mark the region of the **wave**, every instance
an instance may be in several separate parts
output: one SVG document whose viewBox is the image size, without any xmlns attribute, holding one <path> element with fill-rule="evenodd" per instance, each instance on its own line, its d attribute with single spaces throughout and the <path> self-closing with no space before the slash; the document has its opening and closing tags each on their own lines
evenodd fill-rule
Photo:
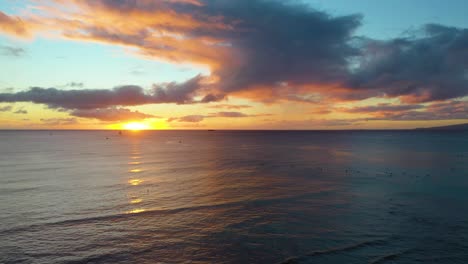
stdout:
<svg viewBox="0 0 468 264">
<path fill-rule="evenodd" d="M 3 230 L 0 230 L 0 234 L 7 234 L 25 231 L 32 232 L 30 231 L 40 230 L 45 227 L 52 226 L 66 226 L 84 224 L 91 224 L 96 222 L 107 221 L 112 221 L 134 217 L 137 215 L 140 216 L 147 215 L 176 213 L 184 211 L 201 209 L 215 207 L 218 205 L 213 206 L 207 205 L 205 206 L 183 207 L 179 208 L 169 209 L 159 209 L 147 210 L 136 213 L 121 213 L 89 217 L 73 219 L 69 219 L 61 221 L 43 223 L 17 227 L 12 228 Z"/>
<path fill-rule="evenodd" d="M 388 243 L 388 239 L 378 239 L 374 240 L 371 240 L 345 246 L 341 247 L 326 249 L 327 250 L 314 251 L 306 254 L 302 256 L 292 257 L 280 262 L 280 264 L 294 264 L 298 263 L 303 260 L 310 257 L 315 257 L 325 255 L 333 255 L 338 253 L 342 253 L 351 251 L 366 247 L 376 246 L 383 245 L 387 243 Z"/>
<path fill-rule="evenodd" d="M 406 254 L 412 251 L 411 249 L 407 249 L 399 252 L 390 254 L 380 257 L 377 258 L 371 261 L 369 264 L 380 264 L 388 261 L 392 261 L 397 259 Z"/>
<path fill-rule="evenodd" d="M 127 250 L 118 252 L 110 253 L 105 253 L 93 255 L 85 257 L 75 260 L 71 260 L 63 262 L 69 264 L 92 263 L 115 263 L 128 262 L 131 257 L 138 256 L 148 253 L 152 252 L 153 247 L 149 247 L 145 248 L 132 250 Z"/>
<path fill-rule="evenodd" d="M 0 188 L 0 192 L 2 195 L 9 194 L 24 192 L 28 192 L 35 191 L 40 189 L 40 187 L 27 187 L 25 188 L 10 188 L 12 189 L 6 188 Z"/>
<path fill-rule="evenodd" d="M 269 203 L 279 201 L 295 200 L 296 199 L 306 198 L 312 195 L 324 194 L 325 193 L 330 192 L 330 189 L 325 191 L 321 191 L 302 194 L 291 195 L 271 198 L 243 200 L 211 204 L 190 206 L 165 209 L 147 209 L 140 211 L 137 213 L 131 213 L 127 212 L 112 214 L 89 217 L 70 219 L 60 221 L 35 224 L 16 227 L 0 230 L 0 234 L 10 234 L 18 232 L 42 230 L 44 227 L 65 226 L 84 224 L 90 224 L 98 222 L 107 221 L 123 220 L 138 216 L 147 216 L 156 215 L 173 214 L 183 212 L 187 212 L 199 210 L 210 209 L 225 208 L 237 206 L 243 206 L 252 204 Z"/>
</svg>

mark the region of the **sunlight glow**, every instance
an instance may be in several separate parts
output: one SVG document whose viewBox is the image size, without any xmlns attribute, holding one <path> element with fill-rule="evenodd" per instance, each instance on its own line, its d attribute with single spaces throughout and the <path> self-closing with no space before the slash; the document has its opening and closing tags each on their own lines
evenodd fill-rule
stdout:
<svg viewBox="0 0 468 264">
<path fill-rule="evenodd" d="M 134 121 L 123 123 L 119 123 L 108 125 L 107 128 L 113 130 L 123 130 L 134 131 L 151 130 L 155 130 L 168 129 L 169 127 L 168 123 L 164 120 L 148 119 L 150 120 L 138 121 Z"/>
<path fill-rule="evenodd" d="M 149 128 L 151 127 L 146 124 L 138 122 L 130 122 L 132 123 L 128 123 L 123 126 L 125 130 L 132 130 L 136 131 L 140 130 L 144 130 L 151 129 Z"/>
</svg>

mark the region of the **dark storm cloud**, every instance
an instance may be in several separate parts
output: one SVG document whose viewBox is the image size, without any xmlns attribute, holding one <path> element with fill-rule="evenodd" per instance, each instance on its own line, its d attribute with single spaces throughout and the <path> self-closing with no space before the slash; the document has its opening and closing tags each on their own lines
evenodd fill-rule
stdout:
<svg viewBox="0 0 468 264">
<path fill-rule="evenodd" d="M 225 62 L 221 68 L 216 72 L 222 79 L 221 85 L 225 91 L 241 90 L 261 85 L 274 87 L 276 83 L 285 81 L 291 84 L 318 83 L 328 83 L 345 78 L 347 74 L 347 58 L 358 55 L 359 51 L 352 47 L 349 42 L 355 29 L 360 25 L 361 17 L 357 15 L 334 17 L 298 2 L 241 0 L 237 1 L 223 0 L 216 1 L 204 1 L 205 6 L 199 7 L 211 16 L 221 16 L 227 24 L 232 25 L 232 30 L 220 33 L 196 31 L 192 34 L 211 35 L 221 38 L 232 46 L 233 52 L 239 56 L 236 63 Z"/>
<path fill-rule="evenodd" d="M 150 93 L 138 86 L 123 86 L 117 87 L 111 90 L 102 89 L 88 90 L 62 90 L 54 88 L 43 88 L 35 87 L 25 91 L 14 93 L 0 93 L 0 102 L 31 102 L 40 104 L 44 104 L 52 108 L 73 109 L 102 109 L 114 106 L 131 106 L 148 104 L 169 103 L 175 103 L 179 104 L 190 103 L 198 103 L 193 98 L 197 90 L 201 88 L 200 83 L 201 77 L 197 76 L 183 83 L 176 83 L 174 82 L 165 84 L 155 85 Z"/>
<path fill-rule="evenodd" d="M 103 121 L 133 121 L 146 119 L 151 118 L 156 118 L 157 116 L 147 114 L 136 111 L 132 111 L 128 109 L 122 108 L 110 107 L 112 108 L 98 109 L 81 109 L 70 111 L 70 115 L 77 117 L 86 118 L 92 118 L 97 119 Z"/>
<path fill-rule="evenodd" d="M 363 93 L 363 97 L 377 96 L 402 97 L 403 100 L 410 102 L 424 102 L 442 100 L 460 97 L 468 95 L 468 29 L 461 29 L 432 24 L 426 26 L 421 34 L 415 37 L 402 38 L 385 41 L 366 40 L 362 51 L 363 55 L 360 67 L 357 68 L 347 84 L 350 88 Z"/>
</svg>

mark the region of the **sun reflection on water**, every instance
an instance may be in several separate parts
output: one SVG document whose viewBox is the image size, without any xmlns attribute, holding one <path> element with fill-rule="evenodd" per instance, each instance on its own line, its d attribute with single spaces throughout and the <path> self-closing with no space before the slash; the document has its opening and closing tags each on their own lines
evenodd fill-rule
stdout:
<svg viewBox="0 0 468 264">
<path fill-rule="evenodd" d="M 140 208 L 138 209 L 134 209 L 127 212 L 127 214 L 136 214 L 141 213 L 147 211 L 144 209 Z"/>
<path fill-rule="evenodd" d="M 143 181 L 144 180 L 138 179 L 131 179 L 127 182 L 131 185 L 134 186 L 140 185 Z"/>
<path fill-rule="evenodd" d="M 135 199 L 133 199 L 129 202 L 132 204 L 137 204 L 142 202 L 143 200 L 144 199 L 137 198 Z"/>
<path fill-rule="evenodd" d="M 144 155 L 140 139 L 135 138 L 130 147 L 128 154 L 128 171 L 129 175 L 128 184 L 131 186 L 137 186 L 142 185 L 144 181 L 141 177 L 136 175 L 142 175 L 141 173 L 147 169 L 141 164 L 143 164 L 142 160 Z M 142 188 L 128 188 L 128 205 L 135 208 L 131 208 L 125 213 L 130 214 L 136 214 L 141 213 L 147 211 L 143 207 L 142 209 L 141 204 L 144 200 L 142 196 Z"/>
</svg>

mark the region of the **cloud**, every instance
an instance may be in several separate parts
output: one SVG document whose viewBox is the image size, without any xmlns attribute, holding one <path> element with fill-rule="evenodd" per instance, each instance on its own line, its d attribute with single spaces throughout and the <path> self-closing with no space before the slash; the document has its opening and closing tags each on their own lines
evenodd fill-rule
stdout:
<svg viewBox="0 0 468 264">
<path fill-rule="evenodd" d="M 221 109 L 219 108 L 230 109 L 239 110 L 241 109 L 250 108 L 253 106 L 247 105 L 239 105 L 223 104 L 219 104 L 217 105 L 207 106 L 208 108 Z"/>
<path fill-rule="evenodd" d="M 215 113 L 208 116 L 211 117 L 224 117 L 233 118 L 243 117 L 247 117 L 251 116 L 240 112 L 217 112 L 219 113 Z"/>
<path fill-rule="evenodd" d="M 309 111 L 310 114 L 317 115 L 324 115 L 332 113 L 334 109 L 333 108 L 332 106 L 328 105 L 318 105 Z"/>
<path fill-rule="evenodd" d="M 451 120 L 464 119 L 468 119 L 468 113 L 456 113 L 458 114 L 450 113 L 451 114 L 443 113 L 437 113 L 422 111 L 406 111 L 408 112 L 392 113 L 385 113 L 384 115 L 375 117 L 366 118 L 366 120 L 380 120 L 403 121 L 417 121 L 440 120 Z"/>
<path fill-rule="evenodd" d="M 303 130 L 314 129 L 322 129 L 328 127 L 336 127 L 354 125 L 358 124 L 363 121 L 362 119 L 356 120 L 358 119 L 353 120 L 347 119 L 307 119 L 303 120 L 264 120 L 267 122 L 261 126 L 265 129 L 275 129 L 294 130 L 298 130 L 305 129 Z"/>
<path fill-rule="evenodd" d="M 78 88 L 82 88 L 84 87 L 84 83 L 82 82 L 70 82 L 64 85 L 66 87 Z"/>
<path fill-rule="evenodd" d="M 0 102 L 31 102 L 41 104 L 45 104 L 52 108 L 79 109 L 85 109 L 104 108 L 116 105 L 135 105 L 147 103 L 149 102 L 150 95 L 145 94 L 142 88 L 137 86 L 122 86 L 109 90 L 61 90 L 54 88 L 43 88 L 35 87 L 28 90 L 15 93 L 6 93 L 0 94 Z"/>
<path fill-rule="evenodd" d="M 463 114 L 468 115 L 468 101 L 463 101 L 451 100 L 453 101 L 440 102 L 429 105 L 428 110 L 430 111 L 449 114 Z"/>
<path fill-rule="evenodd" d="M 204 94 L 205 102 L 222 100 L 226 94 L 235 94 L 240 91 L 256 90 L 257 97 L 282 98 L 294 100 L 308 98 L 295 95 L 298 91 L 295 85 L 336 83 L 347 75 L 347 61 L 349 57 L 358 55 L 359 51 L 349 43 L 353 33 L 360 24 L 361 16 L 355 15 L 334 17 L 326 13 L 318 11 L 298 2 L 266 1 L 262 0 L 170 1 L 141 1 L 127 0 L 117 1 L 98 0 L 94 1 L 70 1 L 74 7 L 75 12 L 63 14 L 66 9 L 44 14 L 41 30 L 52 24 L 53 29 L 72 39 L 103 42 L 134 47 L 144 56 L 175 62 L 186 62 L 210 66 L 216 92 Z M 274 91 L 265 93 L 259 88 L 265 86 Z M 287 88 L 276 87 L 281 82 L 290 84 Z M 191 98 L 178 98 L 177 101 L 186 100 Z M 55 1 L 62 5 L 64 1 Z"/>
<path fill-rule="evenodd" d="M 204 119 L 209 118 L 237 118 L 252 117 L 267 116 L 271 116 L 271 114 L 265 114 L 251 115 L 240 112 L 218 112 L 214 113 L 211 113 L 207 115 L 191 115 L 180 117 L 176 117 L 168 118 L 167 121 L 170 122 L 176 121 L 179 122 L 187 122 L 198 123 L 203 121 Z"/>
<path fill-rule="evenodd" d="M 69 36 L 81 37 L 83 30 L 87 38 L 137 47 L 143 54 L 178 62 L 185 61 L 210 65 L 213 76 L 218 79 L 216 86 L 219 94 L 229 94 L 267 102 L 282 100 L 312 103 L 327 99 L 356 100 L 374 97 L 398 97 L 407 102 L 426 102 L 460 97 L 468 94 L 467 65 L 466 61 L 468 42 L 468 30 L 427 24 L 420 35 L 383 41 L 355 37 L 354 33 L 361 23 L 361 15 L 333 16 L 298 2 L 243 0 L 200 1 L 198 6 L 191 3 L 157 1 L 147 2 L 128 1 L 95 1 L 87 6 L 97 8 L 106 15 L 116 17 L 129 11 L 141 15 L 153 15 L 165 22 L 156 21 L 152 23 L 142 19 L 135 22 L 134 29 L 121 31 L 110 25 L 90 21 L 91 27 L 79 28 Z M 150 32 L 158 30 L 168 33 L 155 38 Z M 164 10 L 175 15 L 168 17 L 161 17 Z M 177 15 L 181 21 L 174 20 Z"/>
<path fill-rule="evenodd" d="M 364 97 L 376 96 L 399 97 L 406 102 L 412 103 L 436 101 L 462 97 L 468 95 L 468 63 L 466 59 L 468 55 L 468 29 L 461 29 L 432 24 L 424 26 L 422 33 L 410 37 L 394 39 L 386 41 L 364 40 L 363 55 L 360 60 L 360 65 L 354 71 L 346 85 Z"/>
<path fill-rule="evenodd" d="M 464 119 L 468 119 L 468 101 L 449 101 L 441 103 L 434 103 L 430 105 L 423 111 L 406 111 L 392 114 L 390 113 L 382 117 L 388 120 L 449 120 Z"/>
<path fill-rule="evenodd" d="M 197 91 L 202 88 L 202 83 L 203 77 L 200 75 L 198 75 L 193 78 L 183 83 L 172 82 L 153 85 L 152 89 L 153 95 L 152 94 L 153 100 L 157 103 L 177 103 L 181 104 L 188 103 L 195 103 L 194 97 Z M 218 98 L 212 97 L 206 98 L 211 95 L 207 95 L 200 101 L 206 103 L 219 100 Z"/>
<path fill-rule="evenodd" d="M 143 70 L 139 69 L 134 69 L 130 71 L 130 74 L 139 76 L 140 75 L 144 75 L 147 73 Z"/>
<path fill-rule="evenodd" d="M 215 74 L 220 77 L 222 90 L 231 92 L 267 86 L 271 89 L 281 89 L 280 83 L 287 83 L 289 92 L 296 86 L 310 83 L 319 84 L 334 83 L 347 75 L 346 58 L 358 55 L 358 51 L 349 42 L 354 31 L 360 25 L 361 17 L 357 15 L 334 17 L 305 5 L 297 2 L 269 1 L 252 1 L 248 0 L 234 1 L 227 1 L 207 2 L 205 7 L 207 14 L 222 16 L 227 23 L 233 27 L 231 31 L 213 35 L 228 44 L 231 59 L 224 62 L 221 67 L 215 70 Z"/>
<path fill-rule="evenodd" d="M 10 112 L 13 108 L 13 107 L 9 105 L 7 106 L 0 107 L 0 112 Z"/>
<path fill-rule="evenodd" d="M 207 117 L 203 115 L 188 115 L 186 116 L 185 116 L 177 118 L 170 118 L 166 121 L 171 122 L 175 121 L 179 122 L 182 122 L 197 123 L 202 121 Z"/>
<path fill-rule="evenodd" d="M 368 106 L 349 108 L 340 109 L 342 111 L 350 113 L 363 113 L 382 112 L 398 112 L 417 109 L 421 109 L 425 107 L 424 105 L 415 104 L 413 105 L 399 105 L 393 104 L 383 103 L 381 104 Z"/>
<path fill-rule="evenodd" d="M 375 106 L 371 106 L 339 109 L 337 110 L 349 113 L 369 114 L 369 117 L 356 119 L 359 120 L 402 120 L 445 120 L 468 119 L 468 101 L 457 101 L 453 100 L 450 101 L 434 103 L 427 105 L 400 105 L 380 104 Z"/>
<path fill-rule="evenodd" d="M 78 122 L 76 118 L 49 118 L 47 119 L 40 119 L 41 123 L 42 121 L 44 125 L 50 126 L 54 126 L 71 125 L 78 124 Z"/>
<path fill-rule="evenodd" d="M 18 109 L 13 113 L 18 114 L 28 114 L 28 111 L 23 109 L 24 108 L 19 108 L 21 109 Z"/>
<path fill-rule="evenodd" d="M 174 82 L 154 85 L 151 91 L 145 91 L 142 87 L 130 85 L 117 87 L 110 90 L 102 89 L 62 90 L 55 88 L 45 88 L 35 87 L 28 90 L 14 93 L 0 93 L 0 103 L 5 102 L 31 102 L 39 104 L 44 104 L 52 108 L 75 109 L 102 109 L 117 106 L 132 106 L 148 104 L 173 103 L 181 104 L 192 103 L 207 102 L 206 97 L 198 101 L 194 99 L 198 90 L 202 88 L 201 81 L 203 76 L 197 76 L 183 83 Z M 220 98 L 210 98 L 211 101 Z"/>
<path fill-rule="evenodd" d="M 25 54 L 26 51 L 22 48 L 18 47 L 14 47 L 2 45 L 1 47 L 0 45 L 1 54 L 5 56 L 18 57 L 19 57 Z"/>
<path fill-rule="evenodd" d="M 25 36 L 29 34 L 29 30 L 26 22 L 22 20 L 22 19 L 18 17 L 10 16 L 0 11 L 0 32 L 3 32 L 19 36 Z"/>
<path fill-rule="evenodd" d="M 0 94 L 0 102 L 24 101 L 45 104 L 53 108 L 80 109 L 103 109 L 116 106 L 129 106 L 158 103 L 190 104 L 216 102 L 231 97 L 240 97 L 269 104 L 285 101 L 314 104 L 361 100 L 369 98 L 397 98 L 405 104 L 419 104 L 459 98 L 468 95 L 468 29 L 429 24 L 414 34 L 392 39 L 378 40 L 354 35 L 362 22 L 362 17 L 356 14 L 336 16 L 312 8 L 301 1 L 257 0 L 162 0 L 146 1 L 124 0 L 115 1 L 103 0 L 65 1 L 55 0 L 62 8 L 43 8 L 43 14 L 20 18 L 0 13 L 0 24 L 3 31 L 12 34 L 29 34 L 31 30 L 51 32 L 57 32 L 69 39 L 84 41 L 95 41 L 129 47 L 137 51 L 140 56 L 177 63 L 201 64 L 209 68 L 210 76 L 196 76 L 184 83 L 172 82 L 153 85 L 151 91 L 146 91 L 138 86 L 127 85 L 108 90 L 81 90 L 61 91 L 57 89 L 33 88 L 27 91 L 10 94 Z"/>
<path fill-rule="evenodd" d="M 128 109 L 111 107 L 112 108 L 98 109 L 81 109 L 70 111 L 70 115 L 77 117 L 86 118 L 92 118 L 97 119 L 103 121 L 115 121 L 113 122 L 122 121 L 128 121 L 141 120 L 151 118 L 157 118 L 157 116 L 147 114 L 136 111 L 132 111 Z"/>
<path fill-rule="evenodd" d="M 0 88 L 0 92 L 6 93 L 10 93 L 14 92 L 15 89 L 11 87 L 6 87 L 8 88 Z"/>
</svg>

